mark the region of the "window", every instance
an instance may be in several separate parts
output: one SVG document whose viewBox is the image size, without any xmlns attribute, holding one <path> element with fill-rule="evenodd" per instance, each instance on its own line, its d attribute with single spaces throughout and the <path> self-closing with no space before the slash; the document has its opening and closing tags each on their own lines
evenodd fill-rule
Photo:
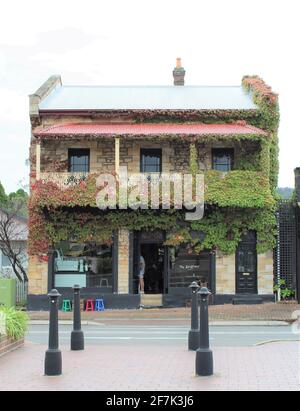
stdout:
<svg viewBox="0 0 300 411">
<path fill-rule="evenodd" d="M 174 247 L 169 247 L 169 283 L 171 288 L 187 288 L 195 280 L 204 286 L 210 288 L 212 287 L 211 264 L 211 255 L 206 252 L 197 253 L 193 250 L 190 249 L 185 245 Z"/>
<path fill-rule="evenodd" d="M 2 253 L 2 267 L 11 267 L 12 265 L 8 257 Z"/>
<path fill-rule="evenodd" d="M 141 152 L 141 172 L 144 173 L 161 173 L 162 171 L 162 150 L 160 149 L 142 149 Z"/>
<path fill-rule="evenodd" d="M 102 292 L 111 293 L 113 289 L 113 245 L 93 243 L 78 243 L 66 241 L 56 245 L 55 260 L 55 287 L 60 288 L 66 288 L 73 287 L 74 284 L 78 284 L 83 288 L 93 288 L 102 289 Z"/>
<path fill-rule="evenodd" d="M 232 149 L 213 149 L 212 153 L 213 161 L 213 169 L 216 170 L 220 171 L 225 172 L 231 171 L 233 169 L 234 157 L 234 150 Z"/>
<path fill-rule="evenodd" d="M 88 149 L 69 149 L 69 172 L 79 172 L 88 173 L 90 170 L 90 150 Z"/>
</svg>

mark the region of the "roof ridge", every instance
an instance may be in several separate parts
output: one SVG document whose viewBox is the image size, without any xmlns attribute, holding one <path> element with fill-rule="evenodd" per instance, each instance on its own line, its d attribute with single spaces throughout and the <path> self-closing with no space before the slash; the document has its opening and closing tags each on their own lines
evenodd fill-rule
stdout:
<svg viewBox="0 0 300 411">
<path fill-rule="evenodd" d="M 177 86 L 171 85 L 88 85 L 80 84 L 82 85 L 66 84 L 59 87 L 62 88 L 165 88 L 180 89 L 182 88 Z M 184 89 L 189 88 L 237 88 L 242 89 L 244 88 L 240 85 L 186 85 L 185 84 Z"/>
</svg>

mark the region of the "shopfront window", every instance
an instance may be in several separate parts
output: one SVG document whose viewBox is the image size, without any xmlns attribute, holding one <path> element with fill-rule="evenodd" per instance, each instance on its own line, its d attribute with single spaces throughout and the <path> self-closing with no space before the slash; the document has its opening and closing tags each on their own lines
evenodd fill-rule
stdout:
<svg viewBox="0 0 300 411">
<path fill-rule="evenodd" d="M 196 281 L 203 286 L 211 288 L 211 265 L 210 254 L 205 252 L 197 254 L 185 245 L 170 248 L 170 258 L 169 266 L 170 280 L 170 288 L 188 288 L 192 282 Z"/>
<path fill-rule="evenodd" d="M 72 287 L 77 284 L 84 288 L 94 288 L 103 289 L 103 292 L 112 292 L 113 286 L 113 250 L 112 246 L 93 243 L 86 243 L 82 244 L 70 242 L 63 242 L 56 247 L 55 264 L 55 287 L 60 288 L 67 288 Z"/>
</svg>

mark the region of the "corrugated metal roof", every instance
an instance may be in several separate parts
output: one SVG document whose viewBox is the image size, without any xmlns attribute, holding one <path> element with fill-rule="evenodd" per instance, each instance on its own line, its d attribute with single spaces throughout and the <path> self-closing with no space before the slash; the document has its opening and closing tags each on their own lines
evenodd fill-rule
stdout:
<svg viewBox="0 0 300 411">
<path fill-rule="evenodd" d="M 266 135 L 266 133 L 262 130 L 247 124 L 183 124 L 152 124 L 96 124 L 63 124 L 46 128 L 36 132 L 35 136 L 46 136 L 53 135 L 57 136 L 62 135 L 142 135 L 212 135 L 230 135 L 234 134 L 239 135 L 245 134 L 254 135 Z"/>
<path fill-rule="evenodd" d="M 253 102 L 251 96 L 240 86 L 227 87 L 219 86 L 94 86 L 57 86 L 45 100 L 41 102 L 39 109 L 47 111 L 64 110 L 219 110 L 248 110 L 257 109 L 257 107 Z"/>
</svg>

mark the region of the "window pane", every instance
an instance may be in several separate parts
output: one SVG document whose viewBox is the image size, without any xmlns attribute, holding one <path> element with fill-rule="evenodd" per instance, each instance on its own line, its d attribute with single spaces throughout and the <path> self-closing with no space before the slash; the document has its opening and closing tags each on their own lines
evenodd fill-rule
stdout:
<svg viewBox="0 0 300 411">
<path fill-rule="evenodd" d="M 113 286 L 113 250 L 112 246 L 93 243 L 85 243 L 63 242 L 56 246 L 55 273 L 55 286 L 59 288 L 68 288 L 78 283 L 85 288 L 99 288 L 104 289 L 111 294 Z"/>
<path fill-rule="evenodd" d="M 69 152 L 69 172 L 84 172 L 88 173 L 90 170 L 90 151 L 85 149 L 70 149 Z"/>
<path fill-rule="evenodd" d="M 204 253 L 199 254 L 192 252 L 184 245 L 181 246 L 173 247 L 169 249 L 169 258 L 170 256 L 169 265 L 170 270 L 169 273 L 170 277 L 169 282 L 171 288 L 188 288 L 193 281 L 196 281 L 203 286 L 211 287 L 211 280 L 210 257 L 208 253 Z"/>
<path fill-rule="evenodd" d="M 162 150 L 158 149 L 157 150 L 153 149 L 143 149 L 145 150 L 141 150 L 141 172 L 146 173 L 160 173 L 162 170 Z"/>
<path fill-rule="evenodd" d="M 255 257 L 253 252 L 252 251 L 248 251 L 247 256 L 247 261 L 246 270 L 251 273 L 255 271 Z"/>
<path fill-rule="evenodd" d="M 216 170 L 220 171 L 225 172 L 231 171 L 233 168 L 233 163 L 234 151 L 230 149 L 216 149 L 218 150 L 213 150 L 213 169 Z"/>
</svg>

